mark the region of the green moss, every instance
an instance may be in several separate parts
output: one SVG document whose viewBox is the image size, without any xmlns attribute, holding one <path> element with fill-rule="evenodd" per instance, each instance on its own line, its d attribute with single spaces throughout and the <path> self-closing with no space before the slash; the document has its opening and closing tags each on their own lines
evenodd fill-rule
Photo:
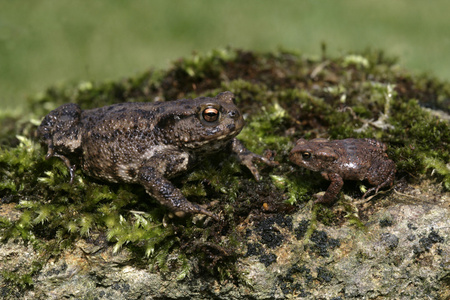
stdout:
<svg viewBox="0 0 450 300">
<path fill-rule="evenodd" d="M 290 145 L 290 139 L 284 135 L 283 129 L 285 129 L 288 118 L 287 112 L 276 101 L 266 106 L 260 106 L 260 111 L 256 114 L 247 120 L 246 125 L 238 137 L 244 141 L 247 147 L 257 153 L 263 153 L 265 149 L 270 149 L 276 151 L 287 151 Z"/>
<path fill-rule="evenodd" d="M 407 102 L 395 103 L 393 121 L 394 129 L 391 136 L 392 143 L 397 146 L 392 151 L 392 158 L 398 162 L 397 165 L 400 171 L 411 174 L 416 173 L 427 173 L 435 177 L 443 183 L 444 187 L 448 190 L 450 183 L 449 170 L 446 166 L 450 160 L 450 136 L 449 123 L 432 116 L 421 108 L 417 100 L 412 99 Z"/>
<path fill-rule="evenodd" d="M 288 193 L 288 196 L 285 202 L 291 205 L 295 205 L 299 202 L 307 202 L 310 198 L 311 184 L 304 181 L 301 177 L 297 176 L 291 178 L 287 178 L 283 176 L 275 175 L 270 175 L 273 182 L 276 187 L 281 190 L 286 189 Z"/>
<path fill-rule="evenodd" d="M 2 202 L 12 202 L 21 215 L 17 220 L 0 217 L 0 235 L 4 239 L 19 238 L 31 243 L 37 250 L 54 255 L 80 238 L 91 236 L 93 232 L 104 233 L 116 252 L 125 246 L 138 258 L 163 271 L 177 271 L 181 280 L 191 272 L 205 270 L 221 279 L 230 274 L 237 278 L 233 266 L 245 239 L 237 228 L 245 226 L 248 215 L 261 213 L 261 207 L 269 201 L 282 211 L 280 203 L 285 202 L 291 207 L 312 200 L 312 194 L 321 190 L 323 181 L 319 176 L 308 176 L 288 161 L 288 154 L 296 139 L 322 137 L 336 138 L 367 137 L 380 139 L 388 145 L 388 154 L 397 164 L 397 177 L 412 181 L 424 176 L 432 178 L 446 190 L 450 189 L 449 153 L 450 133 L 448 122 L 431 115 L 423 106 L 437 108 L 449 113 L 450 85 L 428 76 L 411 75 L 397 66 L 395 59 L 386 58 L 382 52 L 351 53 L 337 58 L 324 57 L 311 59 L 292 52 L 260 53 L 227 49 L 179 60 L 168 70 L 151 70 L 127 79 L 102 83 L 86 82 L 73 86 L 52 87 L 29 100 L 29 107 L 17 114 L 0 115 L 0 195 Z M 235 92 L 238 105 L 245 117 L 247 125 L 238 137 L 252 151 L 262 155 L 269 148 L 280 164 L 279 168 L 268 168 L 260 165 L 263 181 L 256 183 L 249 172 L 225 153 L 206 159 L 190 173 L 173 180 L 190 201 L 211 205 L 210 209 L 224 216 L 222 222 L 211 222 L 201 219 L 193 223 L 192 217 L 167 219 L 167 210 L 150 198 L 142 187 L 94 181 L 78 170 L 74 183 L 70 186 L 67 168 L 58 159 L 44 160 L 46 148 L 39 145 L 34 133 L 40 119 L 51 110 L 64 103 L 73 102 L 80 104 L 84 109 L 126 101 L 141 101 L 166 100 L 203 95 L 214 95 L 224 90 Z M 316 205 L 313 209 L 310 234 L 319 222 L 332 226 L 340 219 L 363 227 L 353 208 L 339 201 L 347 215 L 337 216 L 331 209 Z M 11 280 L 30 284 L 27 276 Z M 177 264 L 167 264 L 169 257 L 178 257 Z M 44 246 L 49 240 L 58 246 L 51 249 Z M 363 194 L 354 190 L 354 198 Z"/>
<path fill-rule="evenodd" d="M 27 288 L 33 285 L 32 274 L 30 273 L 19 275 L 14 272 L 2 271 L 1 274 L 4 279 L 9 282 L 23 289 L 23 288 Z"/>
</svg>

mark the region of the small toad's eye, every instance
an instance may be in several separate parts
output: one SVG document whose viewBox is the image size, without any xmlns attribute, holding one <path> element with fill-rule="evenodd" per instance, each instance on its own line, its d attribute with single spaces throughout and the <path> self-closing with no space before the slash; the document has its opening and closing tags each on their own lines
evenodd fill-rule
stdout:
<svg viewBox="0 0 450 300">
<path fill-rule="evenodd" d="M 311 158 L 311 153 L 309 152 L 303 152 L 302 155 L 303 159 L 307 160 Z"/>
<path fill-rule="evenodd" d="M 205 121 L 209 122 L 213 122 L 217 121 L 217 120 L 219 116 L 219 112 L 216 108 L 208 107 L 210 108 L 206 108 L 202 113 L 202 116 Z"/>
</svg>

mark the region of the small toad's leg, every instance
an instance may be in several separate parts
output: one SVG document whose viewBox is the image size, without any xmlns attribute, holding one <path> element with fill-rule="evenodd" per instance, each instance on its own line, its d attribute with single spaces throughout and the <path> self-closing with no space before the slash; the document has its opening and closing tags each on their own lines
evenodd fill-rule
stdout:
<svg viewBox="0 0 450 300">
<path fill-rule="evenodd" d="M 375 195 L 381 189 L 387 187 L 391 187 L 393 184 L 395 178 L 396 168 L 395 164 L 392 160 L 388 160 L 383 166 L 379 167 L 378 171 L 373 173 L 374 175 L 368 178 L 369 183 L 376 186 L 371 188 L 365 192 L 362 198 L 364 199 L 367 195 L 374 191 L 375 191 Z M 386 176 L 382 176 L 378 175 L 384 170 L 386 170 L 384 174 L 388 173 L 387 174 Z M 381 182 L 379 178 L 382 178 L 385 181 Z"/>
<path fill-rule="evenodd" d="M 260 175 L 256 167 L 253 163 L 254 160 L 257 160 L 266 164 L 273 167 L 280 165 L 277 162 L 269 160 L 268 158 L 253 153 L 247 149 L 245 147 L 238 139 L 234 138 L 232 141 L 231 146 L 232 152 L 236 154 L 241 164 L 245 165 L 251 172 L 256 180 L 259 181 L 260 179 Z"/>
<path fill-rule="evenodd" d="M 197 213 L 206 215 L 218 220 L 219 220 L 217 215 L 198 205 L 190 202 L 186 199 L 179 189 L 178 189 L 157 170 L 157 168 L 150 166 L 144 166 L 139 171 L 138 177 L 139 183 L 144 186 L 148 194 L 154 197 L 163 205 L 173 210 L 177 216 L 182 217 L 186 213 Z"/>
<path fill-rule="evenodd" d="M 335 173 L 330 173 L 332 174 L 322 174 L 325 178 L 326 179 L 331 181 L 331 182 L 324 195 L 320 197 L 319 195 L 318 199 L 314 202 L 317 203 L 321 203 L 328 204 L 333 202 L 340 191 L 343 185 L 343 180 L 341 176 Z"/>
</svg>

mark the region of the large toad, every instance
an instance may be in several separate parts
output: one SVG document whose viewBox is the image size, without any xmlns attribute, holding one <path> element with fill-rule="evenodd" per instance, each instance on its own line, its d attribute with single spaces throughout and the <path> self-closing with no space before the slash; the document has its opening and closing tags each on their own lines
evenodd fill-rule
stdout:
<svg viewBox="0 0 450 300">
<path fill-rule="evenodd" d="M 179 217 L 187 213 L 201 213 L 218 219 L 216 215 L 204 208 L 187 200 L 180 191 L 168 179 L 186 171 L 206 155 L 222 150 L 228 150 L 235 154 L 241 163 L 249 169 L 258 181 L 260 176 L 252 161 L 257 160 L 273 166 L 275 163 L 246 149 L 235 137 L 245 125 L 242 115 L 234 103 L 234 95 L 230 92 L 223 92 L 213 98 L 204 97 L 165 102 L 145 103 L 124 103 L 88 110 L 81 110 L 77 104 L 66 104 L 50 112 L 43 120 L 37 132 L 48 147 L 46 158 L 57 157 L 63 160 L 70 172 L 73 182 L 75 166 L 71 164 L 68 156 L 80 158 L 82 168 L 85 173 L 91 176 L 113 182 L 121 182 L 138 183 L 144 186 L 147 192 L 161 203 L 174 211 Z"/>
<path fill-rule="evenodd" d="M 367 180 L 370 184 L 376 186 L 369 189 L 363 196 L 363 198 L 374 190 L 377 193 L 380 188 L 388 187 L 392 186 L 396 169 L 394 162 L 387 157 L 386 150 L 386 146 L 381 142 L 371 139 L 356 139 L 352 138 L 340 140 L 330 140 L 319 138 L 308 141 L 304 139 L 299 139 L 296 143 L 295 147 L 290 152 L 289 159 L 294 163 L 309 170 L 321 172 L 322 176 L 331 183 L 324 195 L 316 200 L 317 203 L 329 203 L 335 200 L 336 197 L 343 185 L 343 180 Z"/>
</svg>

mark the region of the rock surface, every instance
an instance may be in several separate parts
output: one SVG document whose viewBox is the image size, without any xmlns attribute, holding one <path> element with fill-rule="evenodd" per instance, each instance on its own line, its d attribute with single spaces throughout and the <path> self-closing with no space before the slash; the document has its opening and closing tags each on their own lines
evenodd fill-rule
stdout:
<svg viewBox="0 0 450 300">
<path fill-rule="evenodd" d="M 354 206 L 355 214 L 359 213 L 365 219 L 358 227 L 347 222 L 338 226 L 319 226 L 311 228 L 310 221 L 314 213 L 310 204 L 305 205 L 293 215 L 269 214 L 265 220 L 249 221 L 247 249 L 237 262 L 237 268 L 242 272 L 243 280 L 236 281 L 222 280 L 199 276 L 176 280 L 176 274 L 155 272 L 148 267 L 134 266 L 127 249 L 115 254 L 107 244 L 99 245 L 87 240 L 79 240 L 71 250 L 67 250 L 57 257 L 50 259 L 34 278 L 33 289 L 23 292 L 11 290 L 4 281 L 0 281 L 2 296 L 12 300 L 15 296 L 25 299 L 184 299 L 290 299 L 294 298 L 317 299 L 427 299 L 447 299 L 450 295 L 450 197 L 448 193 L 440 197 L 432 183 L 428 182 L 420 186 L 395 193 L 378 203 L 376 198 L 369 202 Z M 29 264 L 37 254 L 31 247 L 15 241 L 10 241 L 0 246 L 0 270 L 20 270 L 33 267 Z M 332 209 L 339 210 L 339 204 Z"/>
</svg>

